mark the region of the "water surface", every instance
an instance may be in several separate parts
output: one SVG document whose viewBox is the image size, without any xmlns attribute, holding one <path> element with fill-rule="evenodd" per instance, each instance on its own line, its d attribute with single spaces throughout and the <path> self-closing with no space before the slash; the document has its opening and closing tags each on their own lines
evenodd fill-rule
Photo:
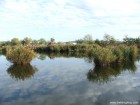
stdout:
<svg viewBox="0 0 140 105">
<path fill-rule="evenodd" d="M 45 54 L 41 54 L 32 61 L 30 65 L 20 66 L 14 65 L 6 60 L 5 56 L 1 55 L 0 58 L 0 105 L 110 105 L 110 102 L 122 101 L 127 102 L 140 102 L 140 64 L 137 60 L 134 64 L 130 62 L 130 63 L 118 66 L 109 67 L 103 68 L 94 67 L 93 63 L 88 62 L 88 59 L 84 57 L 64 56 L 46 56 Z"/>
</svg>

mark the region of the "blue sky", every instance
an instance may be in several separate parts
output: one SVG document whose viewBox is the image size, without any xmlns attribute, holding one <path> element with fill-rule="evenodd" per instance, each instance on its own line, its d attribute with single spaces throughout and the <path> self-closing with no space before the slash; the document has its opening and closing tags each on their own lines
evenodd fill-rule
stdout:
<svg viewBox="0 0 140 105">
<path fill-rule="evenodd" d="M 50 40 L 51 37 L 55 38 L 57 42 L 58 41 L 66 41 L 79 39 L 84 37 L 84 35 L 88 34 L 92 34 L 94 40 L 95 39 L 102 39 L 105 33 L 109 34 L 120 40 L 126 35 L 130 37 L 136 37 L 140 36 L 140 0 L 0 0 L 0 40 L 9 40 L 13 38 L 14 37 L 19 37 L 17 38 L 22 39 L 25 37 L 30 37 L 33 39 L 45 38 L 46 40 Z"/>
</svg>

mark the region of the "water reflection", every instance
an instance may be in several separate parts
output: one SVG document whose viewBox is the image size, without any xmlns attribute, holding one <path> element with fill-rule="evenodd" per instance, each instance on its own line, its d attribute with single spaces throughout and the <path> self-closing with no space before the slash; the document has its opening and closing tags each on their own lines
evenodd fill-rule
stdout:
<svg viewBox="0 0 140 105">
<path fill-rule="evenodd" d="M 11 66 L 7 69 L 7 73 L 13 78 L 17 80 L 25 80 L 31 78 L 33 75 L 34 77 L 34 74 L 38 71 L 37 68 L 36 68 L 29 64 L 25 65 L 13 65 Z"/>
<path fill-rule="evenodd" d="M 39 55 L 38 59 L 43 60 L 45 60 L 47 55 L 45 54 L 39 54 Z"/>
<path fill-rule="evenodd" d="M 95 67 L 94 69 L 90 69 L 88 73 L 87 72 L 87 77 L 89 81 L 91 81 L 101 83 L 105 83 L 111 80 L 111 77 L 116 77 L 122 73 L 124 71 L 130 71 L 132 73 L 136 73 L 134 72 L 138 69 L 137 68 L 134 62 L 124 62 L 126 63 L 115 65 L 105 67 L 101 67 L 95 66 Z"/>
<path fill-rule="evenodd" d="M 51 59 L 62 57 L 68 58 L 71 57 L 78 58 L 82 58 L 87 57 L 87 54 L 85 53 L 74 52 L 71 52 L 67 53 L 39 53 L 39 57 L 37 57 L 41 60 L 45 60 L 46 56 L 47 56 Z"/>
</svg>

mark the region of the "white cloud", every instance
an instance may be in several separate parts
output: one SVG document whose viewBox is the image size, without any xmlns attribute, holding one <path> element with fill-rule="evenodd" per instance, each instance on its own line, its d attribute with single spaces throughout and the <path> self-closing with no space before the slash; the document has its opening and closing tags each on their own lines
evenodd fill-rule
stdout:
<svg viewBox="0 0 140 105">
<path fill-rule="evenodd" d="M 117 29 L 111 31 L 120 30 L 119 33 L 123 33 L 122 29 L 119 28 L 119 26 L 124 27 L 136 27 L 137 32 L 139 28 L 138 24 L 140 21 L 139 16 L 140 18 L 140 3 L 136 0 L 82 0 L 78 1 L 72 0 L 37 0 L 36 1 L 32 0 L 29 1 L 25 0 L 5 0 L 4 2 L 0 3 L 0 27 L 2 27 L 2 32 L 1 30 L 0 34 L 4 34 L 10 36 L 10 33 L 6 32 L 7 28 L 6 27 L 20 27 L 22 33 L 25 33 L 25 31 L 30 31 L 30 33 L 42 33 L 35 29 L 37 27 L 41 29 L 45 32 L 47 30 L 50 34 L 49 30 L 55 32 L 60 29 L 64 29 L 62 32 L 63 35 L 68 33 L 64 31 L 70 29 L 76 34 L 81 32 L 81 29 L 87 30 L 87 33 L 96 33 L 95 30 L 97 31 L 98 29 L 98 33 L 102 33 L 106 32 L 105 28 L 109 28 L 107 30 L 111 29 L 113 27 L 117 27 Z M 33 30 L 27 30 L 26 27 L 29 27 Z M 15 33 L 19 34 L 19 33 L 15 31 Z M 91 29 L 93 30 L 89 30 L 89 28 Z M 9 28 L 7 29 L 10 30 Z M 72 34 L 74 33 L 69 33 Z"/>
<path fill-rule="evenodd" d="M 118 15 L 116 16 L 121 15 L 128 15 L 126 16 L 132 15 L 140 9 L 139 4 L 136 0 L 87 0 L 87 4 L 93 9 L 93 12 L 95 8 L 95 11 L 98 10 L 96 11 L 100 10 L 106 13 L 106 15 Z"/>
<path fill-rule="evenodd" d="M 19 12 L 17 11 L 23 11 L 24 12 L 28 10 L 29 6 L 27 3 L 23 2 L 16 2 L 8 1 L 10 2 L 6 2 L 5 7 L 5 8 Z"/>
</svg>

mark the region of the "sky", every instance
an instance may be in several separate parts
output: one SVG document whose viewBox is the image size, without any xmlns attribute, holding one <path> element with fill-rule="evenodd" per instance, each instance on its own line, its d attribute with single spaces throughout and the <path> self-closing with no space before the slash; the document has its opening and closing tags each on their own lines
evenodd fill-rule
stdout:
<svg viewBox="0 0 140 105">
<path fill-rule="evenodd" d="M 15 37 L 22 39 L 26 37 L 29 37 L 33 39 L 45 38 L 47 40 L 51 40 L 49 39 L 53 37 L 56 41 L 74 41 L 74 40 L 83 38 L 86 34 L 91 34 L 94 40 L 97 39 L 103 39 L 104 34 L 106 33 L 113 36 L 118 40 L 122 40 L 126 35 L 130 37 L 139 37 L 140 35 L 140 0 L 0 0 L 0 41 L 10 40 Z"/>
</svg>

